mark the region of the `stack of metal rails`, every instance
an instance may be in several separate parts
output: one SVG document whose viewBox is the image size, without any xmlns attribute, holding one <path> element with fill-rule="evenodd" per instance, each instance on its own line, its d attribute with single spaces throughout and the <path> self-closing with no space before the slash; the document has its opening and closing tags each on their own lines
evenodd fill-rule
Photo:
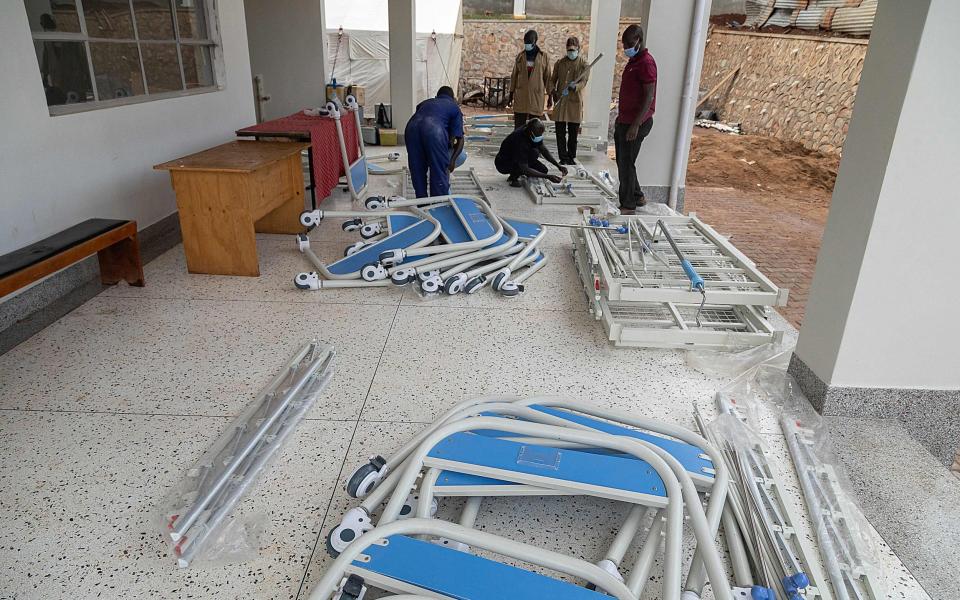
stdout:
<svg viewBox="0 0 960 600">
<path fill-rule="evenodd" d="M 544 178 L 534 178 L 524 177 L 524 185 L 532 200 L 537 204 L 561 204 L 615 206 L 618 198 L 614 183 L 607 172 L 601 171 L 600 176 L 594 174 L 583 166 L 578 165 L 571 168 L 570 174 L 559 183 L 553 183 Z"/>
<path fill-rule="evenodd" d="M 494 153 L 498 151 L 501 143 L 506 136 L 513 132 L 515 128 L 512 114 L 503 114 L 499 115 L 482 115 L 471 117 L 465 119 L 465 142 L 467 146 L 476 151 Z M 578 138 L 578 151 L 589 152 L 594 152 L 601 148 L 605 149 L 607 142 L 606 136 L 601 136 L 599 130 L 599 123 L 593 122 L 583 122 L 581 126 L 581 132 Z M 543 142 L 554 156 L 557 156 L 556 132 L 554 121 L 544 121 L 546 128 Z"/>
<path fill-rule="evenodd" d="M 475 171 L 472 167 L 469 169 L 458 169 L 450 173 L 450 189 L 449 194 L 455 196 L 469 196 L 481 198 L 489 205 L 490 201 L 483 189 Z M 407 198 L 414 198 L 416 197 L 409 169 L 403 166 L 403 176 L 400 196 Z"/>
<path fill-rule="evenodd" d="M 642 215 L 613 217 L 602 221 L 590 215 L 583 215 L 581 226 L 571 230 L 577 267 L 586 293 L 590 312 L 604 324 L 610 339 L 616 346 L 683 348 L 693 347 L 740 348 L 781 341 L 782 331 L 774 331 L 767 318 L 768 307 L 785 305 L 788 294 L 763 275 L 752 262 L 727 240 L 693 214 L 676 216 Z"/>
</svg>

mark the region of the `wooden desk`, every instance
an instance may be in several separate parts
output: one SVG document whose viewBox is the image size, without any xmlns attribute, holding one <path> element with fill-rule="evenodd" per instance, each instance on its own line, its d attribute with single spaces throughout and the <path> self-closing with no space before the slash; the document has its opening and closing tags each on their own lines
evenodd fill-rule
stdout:
<svg viewBox="0 0 960 600">
<path fill-rule="evenodd" d="M 156 170 L 169 170 L 176 197 L 189 273 L 259 276 L 255 232 L 294 234 L 306 231 L 299 221 L 299 215 L 304 209 L 304 193 L 300 154 L 310 144 L 286 142 L 235 141 L 155 166 Z"/>
</svg>

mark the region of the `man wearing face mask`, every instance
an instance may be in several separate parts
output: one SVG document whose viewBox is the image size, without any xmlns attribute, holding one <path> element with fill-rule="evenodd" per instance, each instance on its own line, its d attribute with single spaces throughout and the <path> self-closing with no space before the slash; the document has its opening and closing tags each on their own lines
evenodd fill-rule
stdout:
<svg viewBox="0 0 960 600">
<path fill-rule="evenodd" d="M 555 108 L 553 119 L 555 123 L 560 164 L 575 165 L 577 146 L 577 138 L 582 118 L 582 92 L 587 83 L 587 62 L 580 54 L 580 43 L 576 37 L 568 37 L 566 44 L 566 56 L 556 61 L 551 78 L 550 89 Z"/>
<path fill-rule="evenodd" d="M 500 174 L 507 174 L 509 183 L 513 187 L 520 187 L 519 176 L 546 178 L 554 183 L 559 183 L 562 178 L 556 175 L 548 175 L 548 168 L 538 159 L 541 157 L 558 168 L 562 175 L 567 175 L 567 169 L 554 158 L 543 143 L 545 127 L 542 121 L 537 118 L 533 118 L 520 127 L 516 129 L 504 139 L 495 158 L 495 166 Z"/>
<path fill-rule="evenodd" d="M 643 139 L 651 132 L 656 102 L 657 65 L 643 43 L 643 31 L 639 25 L 633 24 L 626 28 L 622 36 L 624 52 L 629 59 L 623 72 L 619 97 L 619 112 L 616 122 L 614 135 L 616 158 L 620 183 L 619 192 L 620 209 L 623 214 L 633 214 L 637 206 L 643 206 L 646 202 L 637 180 L 636 163 Z"/>
<path fill-rule="evenodd" d="M 544 101 L 549 83 L 550 65 L 548 55 L 537 46 L 538 36 L 537 32 L 529 29 L 524 36 L 524 49 L 517 55 L 511 77 L 509 92 L 510 98 L 513 104 L 515 127 L 519 127 L 526 123 L 530 118 L 542 116 L 544 111 Z"/>
</svg>

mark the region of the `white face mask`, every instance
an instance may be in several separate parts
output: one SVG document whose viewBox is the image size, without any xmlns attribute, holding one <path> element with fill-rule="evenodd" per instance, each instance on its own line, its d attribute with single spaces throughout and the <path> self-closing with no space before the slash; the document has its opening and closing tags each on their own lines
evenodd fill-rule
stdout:
<svg viewBox="0 0 960 600">
<path fill-rule="evenodd" d="M 567 51 L 567 55 L 569 59 L 574 60 L 579 56 L 579 50 L 575 49 L 568 49 Z"/>
</svg>

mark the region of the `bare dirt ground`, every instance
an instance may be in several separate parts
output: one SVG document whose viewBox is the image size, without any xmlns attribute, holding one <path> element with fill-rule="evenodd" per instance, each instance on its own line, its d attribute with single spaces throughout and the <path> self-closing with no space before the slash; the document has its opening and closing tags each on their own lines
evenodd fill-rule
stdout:
<svg viewBox="0 0 960 600">
<path fill-rule="evenodd" d="M 788 304 L 778 310 L 796 327 L 801 326 L 840 158 L 809 150 L 796 143 L 755 135 L 732 135 L 697 127 L 693 133 L 687 178 L 685 212 L 695 212 L 722 234 L 731 238 L 734 244 L 757 264 L 760 269 L 778 285 L 791 289 Z"/>
</svg>

